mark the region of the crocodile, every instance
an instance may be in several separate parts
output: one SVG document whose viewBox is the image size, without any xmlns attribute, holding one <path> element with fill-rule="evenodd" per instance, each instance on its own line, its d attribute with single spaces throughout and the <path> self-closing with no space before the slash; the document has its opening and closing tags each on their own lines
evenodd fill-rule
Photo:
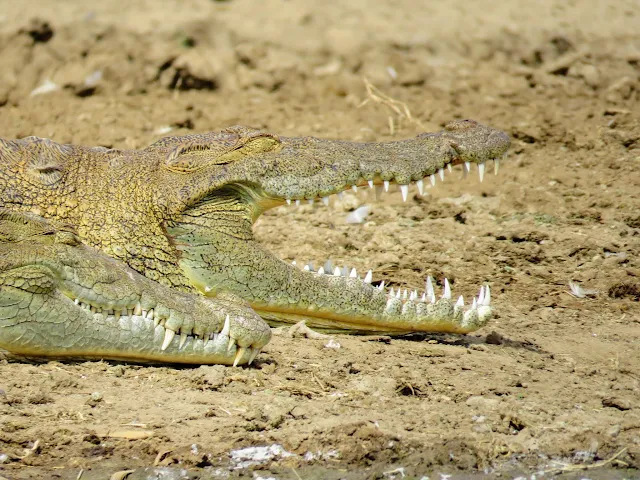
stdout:
<svg viewBox="0 0 640 480">
<path fill-rule="evenodd" d="M 253 237 L 253 224 L 262 213 L 277 206 L 318 201 L 327 203 L 329 196 L 360 188 L 385 189 L 396 183 L 406 202 L 411 184 L 423 196 L 426 182 L 433 183 L 455 164 L 467 171 L 476 163 L 482 181 L 487 160 L 495 160 L 495 167 L 511 145 L 507 134 L 471 120 L 456 120 L 445 125 L 442 131 L 399 141 L 363 143 L 305 137 L 289 138 L 239 125 L 217 132 L 163 138 L 144 149 L 133 150 L 65 145 L 37 137 L 0 141 L 0 349 L 21 357 L 100 358 L 138 362 L 249 365 L 271 337 L 269 325 L 303 323 L 327 331 L 397 335 L 412 332 L 468 333 L 481 327 L 492 317 L 491 294 L 488 284 L 465 306 L 463 298 L 453 301 L 450 284 L 445 278 L 443 294 L 437 296 L 430 276 L 422 293 L 396 290 L 373 280 L 371 270 L 362 276 L 354 269 L 291 265 L 269 252 Z"/>
</svg>

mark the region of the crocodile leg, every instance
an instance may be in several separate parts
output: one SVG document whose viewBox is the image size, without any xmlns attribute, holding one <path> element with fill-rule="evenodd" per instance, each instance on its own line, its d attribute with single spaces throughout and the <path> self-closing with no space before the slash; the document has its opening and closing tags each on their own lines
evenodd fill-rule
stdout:
<svg viewBox="0 0 640 480">
<path fill-rule="evenodd" d="M 28 357 L 103 358 L 147 362 L 214 364 L 238 364 L 250 362 L 270 338 L 270 329 L 241 299 L 227 294 L 212 298 L 175 291 L 149 280 L 123 264 L 78 242 L 72 233 L 54 231 L 43 222 L 15 214 L 0 216 L 0 322 L 0 347 L 15 355 Z"/>
</svg>

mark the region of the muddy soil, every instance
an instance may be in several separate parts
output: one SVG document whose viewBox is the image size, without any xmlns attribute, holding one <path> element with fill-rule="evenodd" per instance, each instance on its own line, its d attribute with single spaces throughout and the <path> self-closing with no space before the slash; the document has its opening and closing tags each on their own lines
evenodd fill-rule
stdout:
<svg viewBox="0 0 640 480">
<path fill-rule="evenodd" d="M 640 478 L 640 32 L 640 6 L 636 0 L 423 2 L 408 0 L 381 2 L 248 1 L 168 0 L 161 1 L 2 2 L 0 13 L 0 134 L 10 139 L 34 134 L 66 142 L 124 148 L 143 147 L 163 136 L 209 131 L 240 123 L 282 134 L 369 141 L 410 137 L 421 131 L 439 130 L 450 119 L 471 118 L 507 131 L 514 140 L 508 161 L 480 184 L 476 170 L 466 179 L 456 170 L 422 197 L 413 193 L 405 204 L 397 192 L 379 199 L 351 195 L 343 205 L 278 208 L 262 216 L 254 230 L 261 241 L 287 261 L 333 261 L 366 270 L 395 287 L 423 289 L 426 275 L 452 280 L 454 293 L 470 298 L 482 283 L 491 285 L 497 318 L 482 330 L 467 336 L 416 335 L 398 339 L 333 336 L 333 340 L 294 338 L 280 331 L 251 368 L 139 366 L 104 362 L 24 364 L 0 361 L 0 476 L 9 479 L 98 479 L 131 469 L 117 478 L 436 478 L 523 477 L 559 474 L 566 478 Z M 410 109 L 411 120 L 368 98 L 363 78 Z M 366 203 L 372 209 L 364 224 L 347 224 L 347 211 Z M 569 280 L 592 293 L 582 298 L 570 295 Z"/>
</svg>

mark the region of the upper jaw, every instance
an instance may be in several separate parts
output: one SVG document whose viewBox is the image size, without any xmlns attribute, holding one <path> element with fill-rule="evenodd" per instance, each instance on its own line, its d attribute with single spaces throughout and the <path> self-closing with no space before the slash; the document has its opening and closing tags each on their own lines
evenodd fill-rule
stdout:
<svg viewBox="0 0 640 480">
<path fill-rule="evenodd" d="M 289 203 L 314 199 L 322 199 L 352 188 L 382 186 L 386 189 L 392 184 L 400 185 L 402 191 L 414 181 L 421 195 L 424 190 L 424 183 L 434 183 L 437 175 L 443 178 L 445 170 L 464 163 L 468 171 L 472 162 L 482 166 L 488 160 L 500 161 L 510 147 L 510 138 L 504 133 L 468 120 L 448 123 L 443 132 L 421 135 L 410 140 L 372 144 L 360 144 L 348 142 L 317 141 L 312 143 L 312 148 L 296 149 L 296 139 L 282 139 L 284 143 L 282 151 L 287 158 L 295 158 L 294 169 L 276 169 L 269 171 L 257 182 L 266 197 Z M 294 140 L 293 145 L 287 140 Z"/>
<path fill-rule="evenodd" d="M 473 163 L 479 164 L 480 181 L 484 175 L 486 160 L 499 160 L 509 148 L 510 141 L 505 133 L 469 120 L 449 122 L 441 132 L 422 134 L 408 140 L 378 143 L 362 143 L 306 138 L 278 138 L 279 146 L 271 151 L 253 153 L 236 162 L 217 166 L 212 170 L 200 172 L 185 179 L 187 183 L 178 194 L 182 206 L 191 205 L 206 197 L 215 196 L 217 191 L 235 189 L 240 200 L 255 207 L 254 217 L 269 208 L 283 204 L 320 200 L 326 203 L 325 198 L 351 188 L 379 186 L 386 189 L 392 184 L 398 184 L 405 199 L 410 185 L 414 181 L 420 195 L 429 183 L 434 184 L 438 176 L 443 179 L 445 170 L 464 163 L 468 171 Z"/>
</svg>

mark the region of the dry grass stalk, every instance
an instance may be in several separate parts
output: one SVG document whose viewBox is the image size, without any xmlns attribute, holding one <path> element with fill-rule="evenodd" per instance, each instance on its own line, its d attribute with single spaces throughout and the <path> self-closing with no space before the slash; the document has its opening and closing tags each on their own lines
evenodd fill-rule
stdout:
<svg viewBox="0 0 640 480">
<path fill-rule="evenodd" d="M 383 105 L 392 111 L 398 117 L 398 126 L 402 120 L 405 119 L 410 123 L 414 124 L 424 130 L 425 128 L 423 124 L 416 118 L 412 114 L 407 104 L 401 101 L 395 99 L 385 94 L 372 84 L 370 82 L 367 78 L 363 79 L 367 95 L 365 99 L 359 104 L 357 108 L 361 108 L 370 102 Z M 391 135 L 394 135 L 396 131 L 395 121 L 393 115 L 388 116 L 389 131 Z"/>
</svg>

